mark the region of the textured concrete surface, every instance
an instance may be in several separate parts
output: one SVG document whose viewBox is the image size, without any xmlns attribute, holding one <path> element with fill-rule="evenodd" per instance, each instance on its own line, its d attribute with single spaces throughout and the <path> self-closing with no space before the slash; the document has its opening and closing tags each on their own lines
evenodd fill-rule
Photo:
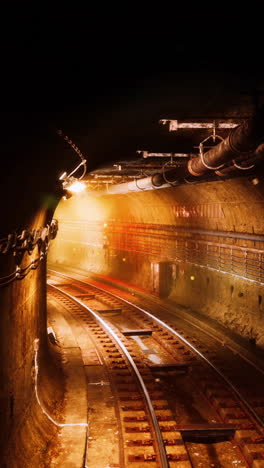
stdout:
<svg viewBox="0 0 264 468">
<path fill-rule="evenodd" d="M 43 260 L 36 270 L 31 270 L 25 278 L 0 288 L 0 302 L 1 306 L 0 323 L 0 358 L 1 362 L 0 373 L 0 407 L 1 427 L 6 429 L 0 431 L 0 462 L 9 468 L 16 466 L 30 467 L 38 465 L 40 458 L 45 459 L 47 448 L 55 434 L 49 423 L 45 422 L 37 407 L 34 392 L 34 339 L 40 339 L 40 354 L 41 368 L 40 379 L 45 382 L 41 389 L 41 394 L 48 406 L 58 400 L 61 393 L 60 385 L 57 381 L 59 374 L 56 370 L 56 364 L 50 365 L 51 355 L 48 350 L 46 336 L 46 264 Z M 1 256 L 0 277 L 11 274 L 16 268 L 15 256 L 6 254 Z M 29 226 L 32 229 L 37 229 L 46 224 L 46 213 L 44 209 L 38 212 Z M 20 264 L 21 269 L 26 266 L 38 255 L 38 246 L 32 253 L 26 252 Z M 48 382 L 52 375 L 54 379 L 53 391 L 49 386 Z M 39 451 L 39 458 L 36 457 Z"/>
<path fill-rule="evenodd" d="M 62 355 L 63 367 L 66 379 L 66 387 L 65 406 L 63 414 L 64 418 L 64 424 L 87 423 L 87 405 L 86 382 L 82 358 L 80 349 L 67 319 L 69 315 L 65 319 L 66 311 L 63 307 L 51 300 L 48 309 L 48 323 L 53 329 L 59 342 L 60 348 Z M 84 464 L 87 440 L 87 427 L 79 426 L 67 426 L 60 429 L 59 434 L 59 454 L 53 457 L 50 467 L 83 468 Z"/>
<path fill-rule="evenodd" d="M 49 258 L 50 262 L 59 266 L 66 265 L 114 277 L 152 291 L 153 287 L 151 263 L 160 262 L 159 254 L 139 252 L 126 250 L 122 250 L 126 232 L 116 234 L 116 245 L 107 244 L 107 233 L 103 226 L 109 222 L 114 226 L 119 223 L 131 224 L 136 223 L 168 225 L 181 227 L 183 233 L 187 233 L 189 227 L 204 230 L 246 233 L 250 235 L 264 234 L 263 216 L 264 212 L 264 182 L 260 180 L 259 184 L 253 185 L 247 177 L 238 179 L 183 186 L 161 190 L 100 197 L 84 195 L 60 203 L 54 215 L 63 225 L 63 221 L 79 223 L 78 228 L 64 226 L 53 244 Z M 175 261 L 175 270 L 168 289 L 168 295 L 175 303 L 188 307 L 216 320 L 237 333 L 260 346 L 264 345 L 263 285 L 229 274 L 225 274 L 205 268 Z M 203 235 L 204 241 L 232 244 L 236 247 L 250 248 L 263 250 L 263 242 L 238 239 L 211 237 Z M 146 229 L 144 241 L 150 245 L 153 241 Z M 186 235 L 191 242 L 197 240 L 197 235 L 190 232 Z M 92 228 L 86 227 L 84 223 L 91 223 Z M 167 247 L 165 237 L 164 242 L 164 253 Z"/>
</svg>

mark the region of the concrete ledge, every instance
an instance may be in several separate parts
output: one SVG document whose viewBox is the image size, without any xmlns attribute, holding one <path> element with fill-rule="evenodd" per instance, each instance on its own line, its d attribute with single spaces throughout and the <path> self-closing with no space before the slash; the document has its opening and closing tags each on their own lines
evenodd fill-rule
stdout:
<svg viewBox="0 0 264 468">
<path fill-rule="evenodd" d="M 62 355 L 63 369 L 66 379 L 66 394 L 65 398 L 66 402 L 64 415 L 64 424 L 87 423 L 87 415 L 88 411 L 86 385 L 86 379 L 81 352 L 67 319 L 67 314 L 64 308 L 56 302 L 52 300 L 48 300 L 48 326 L 52 326 L 61 347 L 60 349 Z M 87 427 L 83 426 L 66 426 L 61 428 L 59 433 L 60 445 L 58 453 L 52 459 L 50 466 L 54 468 L 56 467 L 73 468 L 83 468 L 85 461 L 87 441 Z"/>
</svg>

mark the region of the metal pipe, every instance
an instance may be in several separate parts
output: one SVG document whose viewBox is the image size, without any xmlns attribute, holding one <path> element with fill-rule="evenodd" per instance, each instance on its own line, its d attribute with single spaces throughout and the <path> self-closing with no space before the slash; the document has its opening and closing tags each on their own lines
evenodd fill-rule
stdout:
<svg viewBox="0 0 264 468">
<path fill-rule="evenodd" d="M 232 130 L 227 138 L 204 154 L 202 153 L 198 156 L 189 160 L 187 166 L 190 173 L 194 176 L 201 176 L 209 170 L 220 170 L 226 163 L 239 157 L 243 159 L 248 159 L 249 155 L 251 155 L 263 139 L 264 134 L 263 117 L 263 113 L 258 113 L 255 117 L 246 121 Z"/>
<path fill-rule="evenodd" d="M 165 183 L 164 179 L 161 173 L 157 173 L 153 175 L 145 178 L 140 179 L 136 179 L 133 181 L 126 183 L 113 185 L 108 188 L 108 194 L 124 193 L 135 192 L 155 189 L 160 188 L 166 186 L 170 186 Z"/>
<path fill-rule="evenodd" d="M 214 171 L 218 175 L 224 176 L 237 170 L 248 170 L 254 164 L 263 158 L 264 145 L 258 146 L 263 139 L 264 135 L 264 125 L 263 112 L 259 112 L 256 116 L 246 121 L 242 124 L 232 129 L 228 137 L 207 152 L 194 157 L 189 160 L 187 166 L 183 166 L 165 171 L 163 165 L 163 173 L 156 173 L 151 176 L 140 179 L 135 179 L 131 182 L 118 184 L 109 186 L 107 193 L 112 194 L 135 192 L 144 191 L 162 188 L 167 188 L 179 184 L 179 180 L 185 180 L 190 174 L 196 178 L 210 171 Z M 223 169 L 225 165 L 233 160 L 233 164 Z"/>
<path fill-rule="evenodd" d="M 226 176 L 232 173 L 242 171 L 246 171 L 252 169 L 253 167 L 264 159 L 264 144 L 260 144 L 254 153 L 251 157 L 246 159 L 242 158 L 243 159 L 239 158 L 233 160 L 231 165 L 217 171 L 215 171 L 216 174 L 220 176 Z"/>
</svg>

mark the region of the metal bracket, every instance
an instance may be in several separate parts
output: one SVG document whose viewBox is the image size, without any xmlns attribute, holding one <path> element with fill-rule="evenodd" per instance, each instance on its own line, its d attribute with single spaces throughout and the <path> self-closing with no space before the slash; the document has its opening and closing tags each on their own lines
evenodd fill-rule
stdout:
<svg viewBox="0 0 264 468">
<path fill-rule="evenodd" d="M 188 158 L 189 156 L 189 154 L 185 153 L 160 153 L 150 152 L 142 150 L 137 150 L 137 153 L 142 153 L 142 157 L 145 158 L 154 157 L 167 158 L 171 157 L 171 158 L 175 157 L 180 158 Z"/>
<path fill-rule="evenodd" d="M 229 122 L 216 122 L 214 119 L 214 122 L 180 122 L 177 120 L 166 119 L 162 119 L 158 122 L 164 125 L 168 123 L 169 123 L 169 131 L 177 131 L 180 129 L 213 129 L 217 128 L 224 129 L 228 129 L 235 128 L 238 124 L 239 123 Z"/>
</svg>

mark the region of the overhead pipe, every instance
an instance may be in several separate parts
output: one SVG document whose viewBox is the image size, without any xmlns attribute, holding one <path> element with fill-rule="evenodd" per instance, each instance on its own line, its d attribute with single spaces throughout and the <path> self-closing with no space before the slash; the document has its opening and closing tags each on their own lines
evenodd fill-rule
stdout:
<svg viewBox="0 0 264 468">
<path fill-rule="evenodd" d="M 135 192 L 171 187 L 179 184 L 183 181 L 187 182 L 186 177 L 194 176 L 194 180 L 188 183 L 194 183 L 196 178 L 213 171 L 218 175 L 223 176 L 228 175 L 237 170 L 249 170 L 264 157 L 264 144 L 260 144 L 264 137 L 264 125 L 263 112 L 259 112 L 256 116 L 246 121 L 242 124 L 232 129 L 228 137 L 205 153 L 194 157 L 188 161 L 187 166 L 169 170 L 158 173 L 148 177 L 140 179 L 135 179 L 130 182 L 108 186 L 107 193 L 112 194 Z"/>
<path fill-rule="evenodd" d="M 145 178 L 139 179 L 135 179 L 127 183 L 118 184 L 109 186 L 107 192 L 110 194 L 126 193 L 133 192 L 145 191 L 155 189 L 170 185 L 165 183 L 162 173 L 156 173 L 151 176 Z"/>
<path fill-rule="evenodd" d="M 219 176 L 227 176 L 234 173 L 241 171 L 248 171 L 254 168 L 256 164 L 257 164 L 263 160 L 264 160 L 264 144 L 260 144 L 252 156 L 246 159 L 242 158 L 237 158 L 233 160 L 232 159 L 232 164 L 219 170 L 214 172 Z"/>
<path fill-rule="evenodd" d="M 187 167 L 190 174 L 196 177 L 199 177 L 211 170 L 218 171 L 223 168 L 225 164 L 238 158 L 247 159 L 252 154 L 263 139 L 264 135 L 263 114 L 259 112 L 256 116 L 246 121 L 242 124 L 232 129 L 228 137 L 224 139 L 221 143 L 215 146 L 205 153 L 201 153 L 200 155 L 189 160 Z"/>
</svg>

